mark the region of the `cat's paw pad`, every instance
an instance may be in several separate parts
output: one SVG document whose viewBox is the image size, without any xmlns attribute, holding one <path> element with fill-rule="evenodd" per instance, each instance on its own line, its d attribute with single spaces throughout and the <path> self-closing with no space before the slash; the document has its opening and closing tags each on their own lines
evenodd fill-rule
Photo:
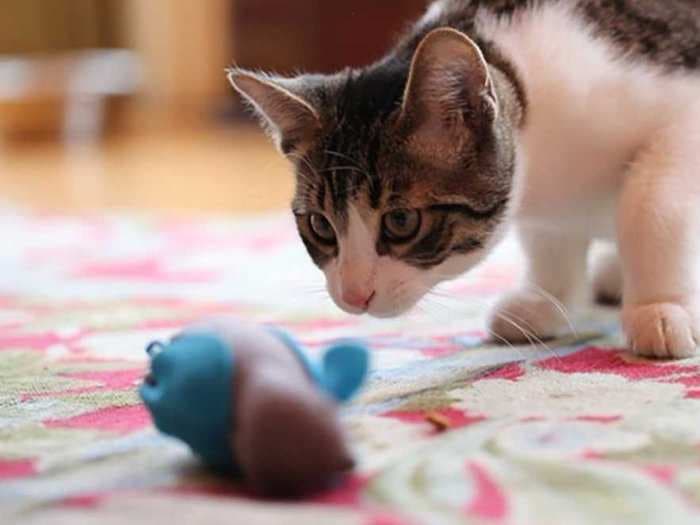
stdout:
<svg viewBox="0 0 700 525">
<path fill-rule="evenodd" d="M 499 301 L 491 312 L 488 321 L 488 327 L 493 338 L 498 341 L 506 341 L 510 343 L 534 343 L 553 338 L 565 331 L 569 327 L 567 314 L 562 305 L 542 294 L 527 290 L 521 290 L 508 295 Z"/>
<path fill-rule="evenodd" d="M 615 253 L 605 254 L 595 259 L 593 270 L 593 281 L 592 281 L 594 297 L 598 304 L 609 306 L 618 306 L 622 303 L 623 287 L 623 275 L 619 259 Z"/>
<path fill-rule="evenodd" d="M 698 322 L 685 307 L 672 303 L 656 303 L 648 305 L 630 306 L 626 307 L 623 313 L 623 325 L 631 350 L 636 354 L 647 357 L 666 358 L 685 358 L 694 355 L 698 346 Z"/>
</svg>

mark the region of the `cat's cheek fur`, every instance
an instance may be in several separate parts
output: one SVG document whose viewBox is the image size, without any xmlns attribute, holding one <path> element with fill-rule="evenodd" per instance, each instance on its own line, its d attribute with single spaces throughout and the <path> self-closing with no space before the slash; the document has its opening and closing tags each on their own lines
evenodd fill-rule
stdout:
<svg viewBox="0 0 700 525">
<path fill-rule="evenodd" d="M 343 280 L 338 262 L 334 261 L 323 268 L 329 294 L 338 307 L 349 314 L 361 314 L 365 313 L 378 318 L 392 318 L 406 313 L 413 309 L 437 284 L 457 278 L 484 260 L 503 235 L 506 227 L 502 227 L 493 237 L 487 248 L 478 250 L 471 253 L 451 257 L 444 263 L 428 270 L 420 269 L 388 257 L 378 258 L 376 265 L 372 272 L 373 278 L 370 286 L 373 288 L 375 295 L 366 312 L 345 303 L 342 298 Z"/>
</svg>

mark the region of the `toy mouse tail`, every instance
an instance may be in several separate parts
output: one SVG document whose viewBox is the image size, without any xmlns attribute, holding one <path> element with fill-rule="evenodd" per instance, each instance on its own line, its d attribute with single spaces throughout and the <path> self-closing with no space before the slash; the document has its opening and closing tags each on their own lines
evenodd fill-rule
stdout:
<svg viewBox="0 0 700 525">
<path fill-rule="evenodd" d="M 356 342 L 347 341 L 338 343 L 327 350 L 322 361 L 322 378 L 323 386 L 327 392 L 340 402 L 345 402 L 351 399 L 359 390 L 364 382 L 369 371 L 369 352 L 366 347 Z"/>
</svg>

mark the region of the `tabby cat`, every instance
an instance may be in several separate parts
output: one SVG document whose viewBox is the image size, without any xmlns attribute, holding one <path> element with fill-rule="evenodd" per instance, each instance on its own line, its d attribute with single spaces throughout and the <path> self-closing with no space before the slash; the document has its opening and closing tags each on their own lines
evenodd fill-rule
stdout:
<svg viewBox="0 0 700 525">
<path fill-rule="evenodd" d="M 237 69 L 228 72 L 234 87 L 255 109 L 280 150 L 295 165 L 297 185 L 293 206 L 299 231 L 313 261 L 325 272 L 329 293 L 343 311 L 393 317 L 410 309 L 439 282 L 461 275 L 484 258 L 512 224 L 517 230 L 529 262 L 523 286 L 500 301 L 489 319 L 491 333 L 512 342 L 522 342 L 530 332 L 542 339 L 562 333 L 568 327 L 560 305 L 572 308 L 585 297 L 587 260 L 592 239 L 611 241 L 609 251 L 593 265 L 593 289 L 599 299 L 623 302 L 623 324 L 631 349 L 640 355 L 679 358 L 693 355 L 700 337 L 700 2 L 693 0 L 439 0 L 427 12 L 383 59 L 363 69 L 350 69 L 334 74 L 283 78 Z"/>
</svg>

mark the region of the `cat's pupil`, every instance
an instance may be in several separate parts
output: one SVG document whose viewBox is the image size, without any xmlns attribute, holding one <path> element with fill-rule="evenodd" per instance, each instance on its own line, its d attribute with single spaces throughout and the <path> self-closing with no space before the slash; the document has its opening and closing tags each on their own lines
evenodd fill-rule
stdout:
<svg viewBox="0 0 700 525">
<path fill-rule="evenodd" d="M 405 229 L 408 221 L 408 214 L 403 210 L 399 211 L 392 212 L 392 220 L 395 226 L 399 229 Z"/>
</svg>

